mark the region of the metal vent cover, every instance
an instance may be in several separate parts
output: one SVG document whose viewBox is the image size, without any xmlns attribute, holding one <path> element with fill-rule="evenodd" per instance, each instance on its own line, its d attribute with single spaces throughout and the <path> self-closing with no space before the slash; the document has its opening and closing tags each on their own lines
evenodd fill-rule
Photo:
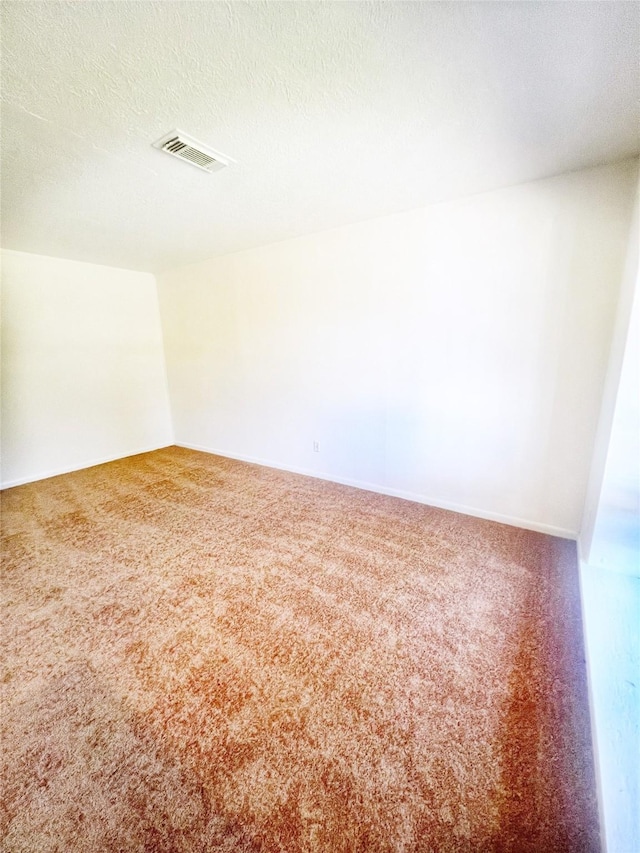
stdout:
<svg viewBox="0 0 640 853">
<path fill-rule="evenodd" d="M 154 147 L 193 165 L 209 173 L 220 170 L 232 162 L 230 158 L 214 150 L 177 129 L 166 134 L 160 139 L 153 143 Z"/>
</svg>

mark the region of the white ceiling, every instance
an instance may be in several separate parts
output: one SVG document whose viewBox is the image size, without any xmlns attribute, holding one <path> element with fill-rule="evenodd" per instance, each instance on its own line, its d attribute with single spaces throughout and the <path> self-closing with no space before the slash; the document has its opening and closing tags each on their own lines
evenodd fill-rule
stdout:
<svg viewBox="0 0 640 853">
<path fill-rule="evenodd" d="M 14 249 L 155 272 L 212 256 L 421 205 L 635 155 L 640 149 L 638 134 L 640 5 L 632 2 L 441 3 L 421 2 L 93 2 L 6 2 L 2 3 L 3 193 L 2 243 Z M 176 126 L 238 161 L 211 176 L 150 147 L 152 142 Z"/>
</svg>

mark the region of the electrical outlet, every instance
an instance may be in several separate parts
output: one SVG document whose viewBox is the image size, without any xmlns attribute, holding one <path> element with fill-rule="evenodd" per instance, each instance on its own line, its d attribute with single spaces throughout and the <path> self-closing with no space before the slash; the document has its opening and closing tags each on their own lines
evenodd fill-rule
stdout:
<svg viewBox="0 0 640 853">
<path fill-rule="evenodd" d="M 315 452 L 319 452 L 319 443 L 318 441 L 314 441 L 313 444 L 313 451 Z"/>
</svg>

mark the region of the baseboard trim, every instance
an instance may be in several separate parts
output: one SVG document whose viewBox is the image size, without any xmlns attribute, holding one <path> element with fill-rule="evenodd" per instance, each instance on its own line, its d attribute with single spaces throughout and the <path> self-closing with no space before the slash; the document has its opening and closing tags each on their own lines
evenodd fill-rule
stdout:
<svg viewBox="0 0 640 853">
<path fill-rule="evenodd" d="M 586 619 L 586 606 L 584 588 L 584 573 L 588 565 L 582 560 L 580 542 L 578 538 L 578 575 L 583 645 L 584 650 L 587 686 L 588 705 L 594 766 L 599 823 L 601 853 L 608 853 L 606 835 L 605 814 L 599 751 L 595 709 L 590 648 Z"/>
<path fill-rule="evenodd" d="M 223 457 L 285 471 L 335 483 L 428 505 L 433 507 L 546 534 L 565 539 L 576 540 L 578 532 L 567 529 L 498 513 L 488 512 L 474 507 L 441 500 L 420 494 L 390 488 L 368 482 L 339 477 L 302 468 L 284 465 L 270 460 L 244 455 L 240 455 L 217 449 L 194 444 L 176 441 L 175 446 L 207 453 Z"/>
<path fill-rule="evenodd" d="M 122 454 L 95 459 L 90 460 L 85 463 L 76 466 L 52 470 L 36 475 L 30 475 L 26 477 L 0 482 L 0 490 L 4 490 L 10 488 L 78 471 L 137 455 L 174 446 L 173 441 L 169 444 L 154 445 Z"/>
</svg>

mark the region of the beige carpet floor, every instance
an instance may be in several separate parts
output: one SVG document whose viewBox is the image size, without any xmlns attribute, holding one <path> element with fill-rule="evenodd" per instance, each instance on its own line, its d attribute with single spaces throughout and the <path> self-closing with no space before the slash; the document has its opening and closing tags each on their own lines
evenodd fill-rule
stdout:
<svg viewBox="0 0 640 853">
<path fill-rule="evenodd" d="M 597 851 L 599 847 L 574 543 L 329 483 L 178 448 L 169 448 L 3 492 L 2 831 L 6 851 L 155 851 L 264 851 L 372 851 L 514 851 Z"/>
</svg>

